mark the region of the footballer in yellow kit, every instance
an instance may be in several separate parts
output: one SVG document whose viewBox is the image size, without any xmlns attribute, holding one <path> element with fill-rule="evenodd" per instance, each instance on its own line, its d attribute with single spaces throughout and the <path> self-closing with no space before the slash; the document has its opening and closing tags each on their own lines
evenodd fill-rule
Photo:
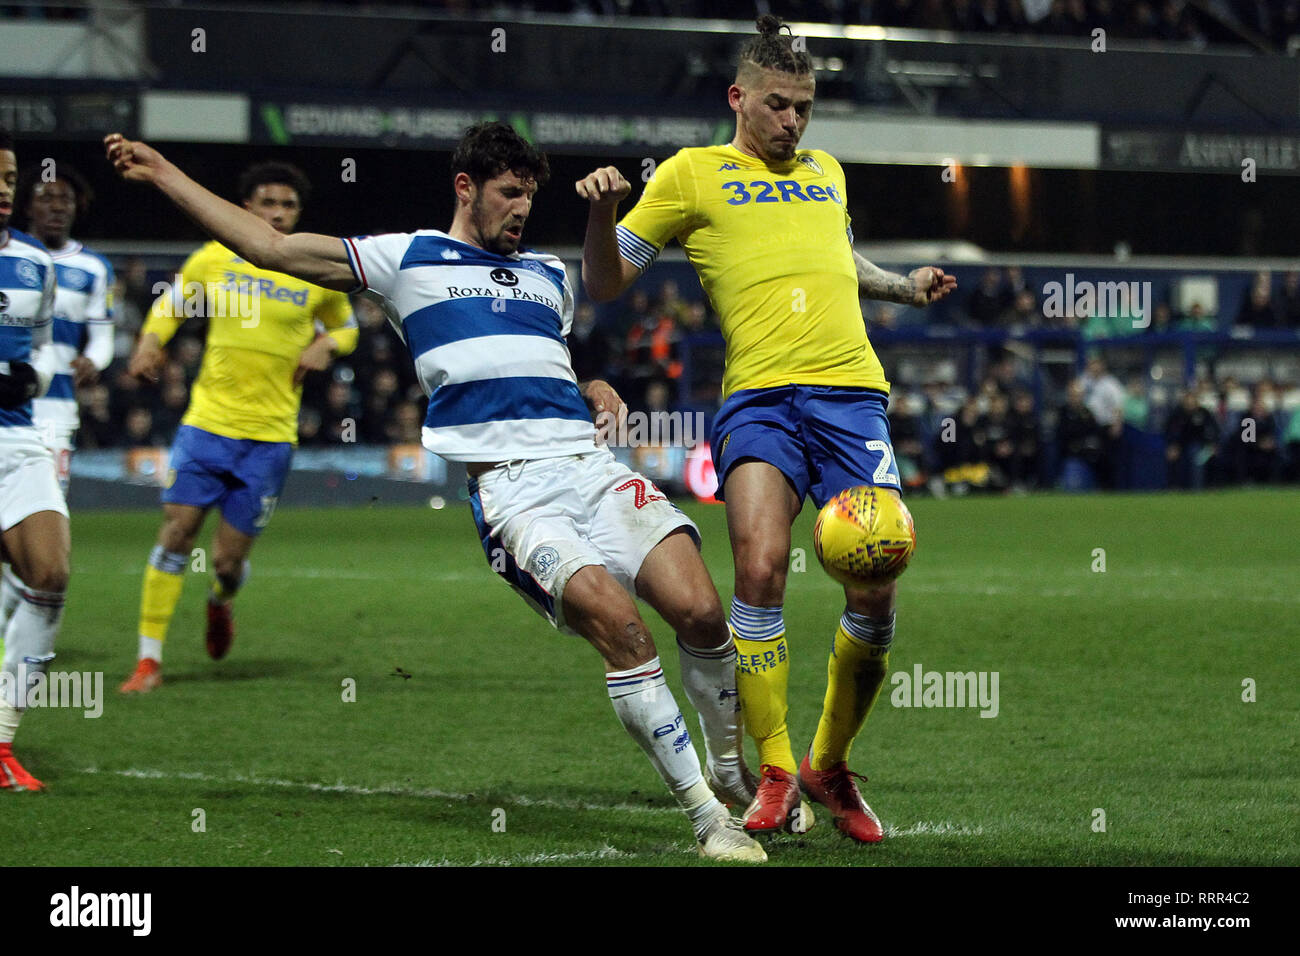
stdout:
<svg viewBox="0 0 1300 956">
<path fill-rule="evenodd" d="M 163 500 L 164 520 L 145 571 L 138 631 L 139 652 L 136 670 L 121 687 L 123 693 L 149 692 L 161 684 L 162 646 L 181 591 L 193 544 L 209 509 L 218 507 L 222 516 L 211 547 L 214 578 L 207 605 L 207 651 L 214 660 L 225 656 L 235 635 L 230 602 L 244 581 L 251 545 L 269 521 L 285 481 L 295 445 L 303 379 L 308 371 L 326 369 L 334 356 L 350 353 L 356 346 L 358 331 L 347 296 L 287 275 L 256 268 L 216 242 L 209 242 L 190 256 L 174 280 L 171 291 L 154 302 L 129 365 L 132 375 L 155 381 L 165 358 L 162 349 L 189 315 L 206 314 L 209 324 L 202 366 L 173 445 Z M 304 175 L 289 163 L 269 162 L 250 167 L 240 180 L 242 204 L 284 234 L 293 231 L 310 188 Z"/>
<path fill-rule="evenodd" d="M 683 246 L 720 318 L 727 345 L 723 405 L 713 423 L 712 450 L 737 568 L 730 623 L 738 653 L 738 688 L 744 724 L 759 749 L 761 775 L 745 813 L 745 829 L 758 833 L 788 826 L 802 791 L 830 809 L 837 828 L 860 842 L 879 842 L 884 828 L 862 798 L 847 764 L 850 749 L 883 685 L 894 631 L 895 584 L 845 588 L 846 606 L 833 640 L 822 716 L 812 743 L 797 764 L 786 725 L 789 654 L 782 612 L 793 522 L 808 495 L 818 508 L 848 487 L 877 486 L 897 495 L 900 485 L 886 414 L 889 386 L 867 336 L 858 298 L 864 296 L 921 307 L 955 289 L 955 279 L 930 266 L 902 276 L 883 271 L 854 252 L 842 168 L 827 152 L 797 148 L 810 116 L 816 87 L 811 60 L 776 18 L 765 14 L 741 51 L 728 102 L 736 117 L 736 135 L 727 145 L 684 149 L 660 165 L 634 208 L 616 225 L 617 205 L 631 187 L 613 166 L 594 171 L 575 186 L 590 205 L 583 264 L 584 285 L 593 300 L 608 301 L 630 286 L 672 238 Z"/>
</svg>

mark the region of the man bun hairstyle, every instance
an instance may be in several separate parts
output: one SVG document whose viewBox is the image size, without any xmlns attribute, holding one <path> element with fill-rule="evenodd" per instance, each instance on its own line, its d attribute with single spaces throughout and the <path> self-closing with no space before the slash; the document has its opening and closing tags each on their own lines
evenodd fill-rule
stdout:
<svg viewBox="0 0 1300 956">
<path fill-rule="evenodd" d="M 798 75 L 812 74 L 813 70 L 812 60 L 806 50 L 794 50 L 794 37 L 788 25 L 772 14 L 764 14 L 757 18 L 756 25 L 759 35 L 748 39 L 739 52 L 738 73 L 749 67 L 777 70 Z"/>
<path fill-rule="evenodd" d="M 451 169 L 453 176 L 464 171 L 478 187 L 508 171 L 512 171 L 522 179 L 533 179 L 539 187 L 545 185 L 551 175 L 546 154 L 529 142 L 512 127 L 497 120 L 475 124 L 466 130 L 451 158 Z"/>
</svg>

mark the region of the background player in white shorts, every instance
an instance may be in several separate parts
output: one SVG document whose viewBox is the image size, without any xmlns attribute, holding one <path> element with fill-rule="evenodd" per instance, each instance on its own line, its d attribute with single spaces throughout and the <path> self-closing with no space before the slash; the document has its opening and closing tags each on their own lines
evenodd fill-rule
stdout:
<svg viewBox="0 0 1300 956">
<path fill-rule="evenodd" d="M 28 681 L 41 678 L 54 654 L 53 647 L 62 615 L 69 570 L 70 539 L 66 506 L 56 478 L 53 456 L 42 442 L 32 421 L 32 399 L 45 392 L 53 375 L 53 353 L 49 346 L 55 289 L 55 264 L 37 240 L 9 228 L 17 181 L 17 163 L 11 137 L 0 130 L 0 553 L 0 558 L 12 565 L 21 583 L 19 601 L 4 630 L 3 666 L 0 670 L 0 788 L 40 790 L 44 785 L 29 774 L 13 756 L 12 743 L 27 702 Z"/>
<path fill-rule="evenodd" d="M 623 404 L 611 387 L 599 381 L 578 387 L 564 337 L 572 323 L 573 297 L 561 260 L 518 249 L 534 193 L 550 174 L 545 157 L 504 123 L 484 123 L 469 129 L 452 157 L 456 210 L 451 228 L 344 240 L 306 233 L 285 235 L 199 186 L 148 146 L 107 136 L 108 156 L 125 179 L 154 184 L 213 236 L 249 261 L 332 289 L 376 292 L 411 351 L 419 378 L 431 399 L 422 438 L 427 449 L 468 466 L 476 520 L 488 560 L 552 622 L 582 634 L 604 657 L 608 695 L 622 724 L 642 748 L 691 820 L 701 854 L 720 859 L 763 861 L 766 857 L 711 792 L 659 663 L 657 651 L 630 592 L 648 601 L 677 632 L 687 694 L 701 715 L 710 781 L 723 794 L 745 791 L 735 693 L 734 650 L 716 591 L 698 552 L 698 530 L 650 484 L 597 446 L 591 412 L 618 412 Z"/>
<path fill-rule="evenodd" d="M 19 216 L 25 216 L 27 232 L 42 243 L 54 261 L 56 276 L 51 349 L 57 362 L 48 392 L 33 401 L 33 421 L 42 440 L 54 455 L 59 485 L 66 499 L 74 441 L 80 423 L 75 389 L 92 384 L 113 359 L 112 267 L 107 260 L 69 235 L 78 216 L 85 213 L 94 196 L 86 180 L 68 164 L 56 163 L 51 167 L 42 166 L 21 179 L 14 207 Z M 5 566 L 0 591 L 0 634 L 18 604 L 20 585 L 10 567 Z"/>
</svg>

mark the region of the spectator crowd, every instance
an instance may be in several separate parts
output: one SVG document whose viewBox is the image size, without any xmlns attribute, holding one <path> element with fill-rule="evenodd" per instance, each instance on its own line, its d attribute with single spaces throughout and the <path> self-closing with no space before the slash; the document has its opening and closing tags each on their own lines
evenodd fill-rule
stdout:
<svg viewBox="0 0 1300 956">
<path fill-rule="evenodd" d="M 1025 354 L 1006 343 L 989 351 L 974 389 L 963 388 L 952 374 L 931 374 L 885 356 L 894 381 L 890 412 L 895 450 L 906 487 L 941 494 L 973 490 L 1012 491 L 1046 488 L 1202 487 L 1218 483 L 1300 481 L 1300 383 L 1212 375 L 1206 363 L 1204 376 L 1182 388 L 1155 383 L 1145 368 L 1126 368 L 1123 382 L 1098 354 L 1091 357 L 1077 376 L 1045 383 Z M 703 412 L 711 418 L 719 403 L 724 354 L 717 318 L 703 301 L 686 299 L 671 277 L 654 286 L 642 283 L 600 313 L 590 302 L 579 302 L 568 343 L 578 379 L 607 378 L 634 410 Z M 405 347 L 373 301 L 356 298 L 359 346 L 324 372 L 307 376 L 299 425 L 300 446 L 418 444 L 426 404 Z M 127 358 L 153 297 L 143 261 L 125 262 L 116 279 L 117 358 L 96 384 L 81 390 L 82 421 L 79 448 L 122 448 L 169 445 L 184 412 L 203 357 L 202 319 L 191 319 L 168 346 L 168 361 L 156 386 L 140 383 L 127 374 Z M 1150 329 L 1134 331 L 1131 321 L 1104 316 L 1045 319 L 1039 294 L 1015 268 L 987 268 L 963 299 L 953 321 L 967 328 L 1020 333 L 1046 327 L 1076 332 L 1083 339 L 1150 332 L 1219 329 L 1219 321 L 1194 302 L 1184 315 L 1158 303 Z M 1234 328 L 1300 329 L 1300 273 L 1253 275 L 1235 316 Z M 871 330 L 907 327 L 897 307 L 864 301 L 864 313 Z M 878 336 L 877 350 L 888 350 L 886 336 Z"/>
</svg>

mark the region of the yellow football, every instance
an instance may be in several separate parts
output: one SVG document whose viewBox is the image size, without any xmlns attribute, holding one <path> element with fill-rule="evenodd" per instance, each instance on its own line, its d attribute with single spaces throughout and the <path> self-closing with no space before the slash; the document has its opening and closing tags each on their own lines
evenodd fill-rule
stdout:
<svg viewBox="0 0 1300 956">
<path fill-rule="evenodd" d="M 846 585 L 869 587 L 879 585 L 895 578 L 905 570 L 915 550 L 915 535 L 912 517 L 900 499 L 886 489 L 869 486 L 855 486 L 836 495 L 819 512 L 814 529 L 814 549 L 823 567 L 832 578 Z"/>
</svg>

